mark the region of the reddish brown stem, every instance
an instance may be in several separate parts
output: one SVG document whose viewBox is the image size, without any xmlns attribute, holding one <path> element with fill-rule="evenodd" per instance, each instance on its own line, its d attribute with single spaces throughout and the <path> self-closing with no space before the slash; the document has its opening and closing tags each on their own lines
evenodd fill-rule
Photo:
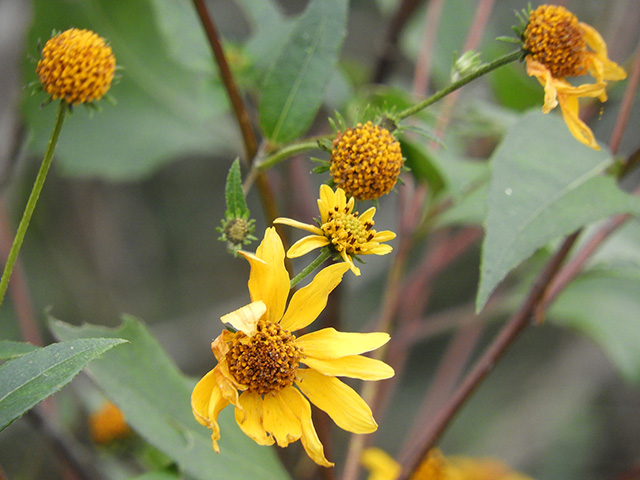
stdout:
<svg viewBox="0 0 640 480">
<path fill-rule="evenodd" d="M 431 423 L 423 432 L 413 448 L 404 452 L 401 460 L 402 472 L 399 480 L 407 480 L 419 465 L 422 459 L 435 444 L 458 411 L 493 368 L 496 363 L 530 323 L 531 318 L 536 306 L 541 299 L 547 287 L 559 269 L 577 239 L 579 231 L 566 238 L 562 245 L 550 260 L 539 276 L 522 306 L 508 321 L 482 356 L 466 376 L 449 401 L 436 415 Z"/>
<path fill-rule="evenodd" d="M 631 112 L 640 80 L 640 46 L 637 46 L 635 55 L 626 91 L 622 100 L 620 110 L 613 130 L 611 136 L 609 144 L 611 150 L 614 154 L 617 153 Z"/>
</svg>

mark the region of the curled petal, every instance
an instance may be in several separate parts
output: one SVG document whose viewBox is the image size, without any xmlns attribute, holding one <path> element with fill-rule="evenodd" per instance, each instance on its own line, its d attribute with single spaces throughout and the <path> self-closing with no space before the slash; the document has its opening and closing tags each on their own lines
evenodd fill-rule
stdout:
<svg viewBox="0 0 640 480">
<path fill-rule="evenodd" d="M 285 252 L 280 238 L 273 227 L 266 229 L 264 238 L 257 250 L 255 255 L 240 251 L 239 253 L 247 259 L 252 267 L 248 284 L 252 302 L 263 301 L 267 308 L 266 317 L 267 321 L 276 322 L 282 317 L 289 292 L 289 276 L 284 265 Z"/>
<path fill-rule="evenodd" d="M 253 336 L 256 331 L 256 326 L 259 319 L 264 315 L 267 310 L 266 305 L 261 301 L 256 301 L 221 317 L 222 322 L 229 325 L 238 331 L 241 331 L 249 336 Z"/>
<path fill-rule="evenodd" d="M 340 428 L 355 433 L 372 433 L 377 429 L 377 425 L 367 404 L 353 389 L 334 377 L 324 375 L 311 369 L 299 369 L 296 383 L 304 395 L 315 405 L 326 412 Z"/>
<path fill-rule="evenodd" d="M 281 328 L 290 331 L 295 331 L 305 327 L 312 323 L 318 316 L 326 306 L 328 296 L 333 289 L 340 283 L 344 274 L 348 269 L 347 265 L 341 263 L 331 265 L 321 270 L 314 278 L 310 284 L 297 291 L 292 297 L 286 312 L 280 323 Z"/>
<path fill-rule="evenodd" d="M 543 111 L 545 114 L 549 112 L 558 105 L 556 86 L 557 80 L 553 78 L 549 70 L 542 64 L 532 59 L 531 57 L 527 56 L 526 59 L 526 70 L 529 76 L 535 76 L 543 87 L 545 95 L 544 98 Z"/>
<path fill-rule="evenodd" d="M 212 445 L 214 450 L 219 454 L 219 449 L 217 442 L 220 438 L 220 430 L 217 422 L 217 418 L 221 410 L 230 404 L 227 400 L 223 398 L 222 393 L 215 379 L 214 369 L 206 374 L 196 385 L 192 393 L 191 400 L 192 409 L 194 416 L 198 422 L 212 430 Z"/>
<path fill-rule="evenodd" d="M 616 63 L 609 59 L 606 44 L 598 31 L 589 25 L 581 22 L 580 26 L 583 31 L 585 40 L 590 48 L 594 50 L 593 54 L 589 56 L 590 63 L 589 68 L 590 73 L 595 77 L 598 82 L 622 80 L 626 78 L 626 71 Z"/>
<path fill-rule="evenodd" d="M 325 375 L 355 378 L 366 380 L 379 380 L 391 378 L 395 373 L 392 367 L 381 361 L 359 355 L 353 355 L 344 357 L 331 359 L 321 359 L 309 357 L 302 360 L 307 366 Z"/>
<path fill-rule="evenodd" d="M 593 133 L 585 123 L 579 118 L 578 111 L 579 111 L 578 98 L 573 96 L 560 96 L 560 105 L 564 120 L 573 136 L 582 143 L 596 150 L 600 150 L 600 148 L 596 142 Z"/>
<path fill-rule="evenodd" d="M 321 359 L 327 359 L 338 358 L 352 355 L 356 355 L 374 350 L 387 343 L 390 338 L 389 334 L 383 332 L 363 333 L 339 332 L 330 327 L 313 332 L 302 336 L 296 339 L 296 345 L 302 348 L 305 356 Z"/>
<path fill-rule="evenodd" d="M 316 226 L 308 224 L 291 219 L 283 217 L 279 217 L 273 221 L 273 223 L 282 224 L 301 229 L 317 235 L 323 235 L 323 231 Z"/>
<path fill-rule="evenodd" d="M 340 254 L 340 255 L 344 262 L 349 265 L 350 270 L 357 276 L 361 275 L 359 268 L 356 267 L 354 262 L 351 256 L 349 255 L 344 251 L 343 250 Z"/>
<path fill-rule="evenodd" d="M 236 421 L 244 433 L 251 438 L 257 443 L 261 445 L 272 445 L 275 440 L 265 430 L 263 423 L 263 400 L 259 394 L 246 391 L 239 396 L 239 405 L 235 410 L 235 417 Z"/>
<path fill-rule="evenodd" d="M 315 249 L 324 247 L 330 243 L 328 239 L 323 235 L 314 235 L 310 236 L 304 237 L 293 244 L 287 252 L 287 256 L 290 258 L 297 258 Z"/>
</svg>

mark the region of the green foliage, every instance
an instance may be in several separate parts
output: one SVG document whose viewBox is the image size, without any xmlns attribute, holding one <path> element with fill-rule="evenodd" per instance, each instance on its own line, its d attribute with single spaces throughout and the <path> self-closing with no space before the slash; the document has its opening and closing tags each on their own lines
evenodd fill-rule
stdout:
<svg viewBox="0 0 640 480">
<path fill-rule="evenodd" d="M 38 403 L 59 390 L 68 383 L 91 361 L 116 345 L 122 344 L 126 341 L 115 337 L 111 338 L 80 339 L 55 344 L 24 354 L 3 364 L 0 368 L 0 430 L 2 430 Z"/>
<path fill-rule="evenodd" d="M 239 159 L 237 157 L 229 169 L 225 189 L 226 206 L 225 217 L 222 221 L 222 226 L 217 228 L 222 234 L 219 240 L 227 242 L 229 250 L 235 254 L 244 246 L 258 239 L 253 234 L 255 227 L 253 219 L 249 219 L 250 212 L 247 206 L 243 189 Z"/>
<path fill-rule="evenodd" d="M 602 172 L 613 161 L 606 151 L 595 151 L 577 143 L 560 117 L 533 112 L 525 115 L 508 133 L 492 157 L 492 176 L 488 199 L 488 207 L 482 255 L 481 276 L 476 302 L 477 311 L 482 310 L 491 293 L 510 271 L 544 245 L 583 226 L 612 215 L 628 212 L 640 212 L 640 199 L 623 193 L 612 178 L 601 176 Z"/>
<path fill-rule="evenodd" d="M 77 327 L 50 318 L 50 328 L 58 338 L 65 340 L 81 338 L 108 337 L 124 338 L 130 342 L 128 348 L 120 349 L 107 359 L 97 361 L 87 369 L 88 374 L 95 380 L 105 393 L 123 412 L 130 426 L 152 445 L 176 461 L 180 468 L 192 478 L 204 480 L 235 478 L 250 478 L 272 480 L 289 478 L 279 463 L 273 450 L 259 446 L 240 431 L 234 421 L 232 407 L 223 411 L 219 420 L 222 437 L 219 443 L 221 452 L 218 456 L 212 449 L 209 430 L 197 423 L 190 409 L 190 395 L 195 382 L 183 376 L 155 339 L 142 323 L 134 318 L 124 316 L 122 325 L 116 329 L 108 329 L 100 326 L 88 325 Z M 207 342 L 203 340 L 203 348 L 207 348 Z M 212 367 L 215 360 L 212 355 Z"/>
<path fill-rule="evenodd" d="M 292 140 L 306 131 L 323 101 L 325 88 L 332 76 L 345 34 L 348 3 L 341 0 L 313 0 L 297 21 L 287 43 L 281 51 L 276 61 L 271 66 L 262 86 L 259 113 L 262 130 L 269 140 L 275 143 L 282 143 Z"/>
<path fill-rule="evenodd" d="M 39 348 L 29 343 L 5 340 L 0 340 L 0 360 L 8 360 L 34 351 Z"/>
</svg>

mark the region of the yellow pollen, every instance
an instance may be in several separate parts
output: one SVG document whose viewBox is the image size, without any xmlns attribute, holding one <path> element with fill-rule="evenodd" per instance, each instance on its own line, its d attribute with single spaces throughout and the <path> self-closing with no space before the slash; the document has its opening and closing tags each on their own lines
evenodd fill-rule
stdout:
<svg viewBox="0 0 640 480">
<path fill-rule="evenodd" d="M 282 329 L 279 324 L 258 320 L 256 333 L 252 336 L 248 336 L 241 331 L 237 332 L 231 341 L 226 356 L 230 372 L 239 383 L 247 387 L 250 392 L 261 394 L 274 393 L 293 384 L 302 355 L 301 350 L 295 343 L 295 337 L 286 330 Z"/>
<path fill-rule="evenodd" d="M 48 40 L 42 51 L 42 57 L 37 66 L 36 71 L 44 89 L 54 99 L 61 98 L 66 102 L 73 105 L 98 100 L 108 91 L 115 73 L 116 62 L 111 49 L 102 38 L 92 31 L 72 28 Z"/>
<path fill-rule="evenodd" d="M 330 169 L 332 177 L 337 187 L 342 188 L 347 196 L 362 200 L 376 199 L 390 192 L 395 185 L 403 164 L 403 158 L 399 143 L 387 129 L 368 122 L 364 125 L 359 124 L 353 129 L 348 129 L 343 133 L 339 133 L 333 144 Z"/>
<path fill-rule="evenodd" d="M 530 19 L 524 34 L 524 48 L 532 58 L 547 67 L 553 77 L 560 78 L 582 75 L 586 72 L 585 62 L 587 49 L 586 41 L 582 30 L 579 25 L 577 17 L 563 7 L 558 6 L 542 5 L 530 13 Z"/>
<path fill-rule="evenodd" d="M 328 238 L 329 238 L 334 248 L 339 252 L 346 251 L 347 254 L 354 255 L 361 253 L 363 246 L 368 242 L 372 240 L 375 235 L 376 231 L 372 229 L 374 222 L 370 221 L 363 222 L 358 216 L 358 212 L 352 213 L 341 211 L 337 209 L 328 212 L 328 220 L 320 227 Z"/>
</svg>

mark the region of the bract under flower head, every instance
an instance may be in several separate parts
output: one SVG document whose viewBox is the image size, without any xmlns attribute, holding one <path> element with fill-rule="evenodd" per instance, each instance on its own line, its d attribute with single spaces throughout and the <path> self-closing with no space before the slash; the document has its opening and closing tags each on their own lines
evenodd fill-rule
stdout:
<svg viewBox="0 0 640 480">
<path fill-rule="evenodd" d="M 331 153 L 330 170 L 333 180 L 337 186 L 343 189 L 348 196 L 361 200 L 367 200 L 376 199 L 390 192 L 396 183 L 404 162 L 399 143 L 390 131 L 369 121 L 363 125 L 359 124 L 354 128 L 349 128 L 344 133 L 340 132 L 334 141 Z"/>
<path fill-rule="evenodd" d="M 320 214 L 320 227 L 285 218 L 278 218 L 274 222 L 299 228 L 314 234 L 303 238 L 294 244 L 289 250 L 287 254 L 290 258 L 296 258 L 305 254 L 314 249 L 327 246 L 337 252 L 355 274 L 360 276 L 360 270 L 354 265 L 353 256 L 371 254 L 382 255 L 392 252 L 392 246 L 383 243 L 395 238 L 395 233 L 388 231 L 377 231 L 373 229 L 374 223 L 375 207 L 371 207 L 361 215 L 354 211 L 355 200 L 352 196 L 347 202 L 345 191 L 338 187 L 335 192 L 328 185 L 321 185 L 318 203 Z"/>
<path fill-rule="evenodd" d="M 42 51 L 42 57 L 38 63 L 36 70 L 44 90 L 54 99 L 61 98 L 70 105 L 96 101 L 103 97 L 109 89 L 115 73 L 116 61 L 111 49 L 101 37 L 89 30 L 72 28 L 52 37 L 46 43 Z"/>
<path fill-rule="evenodd" d="M 370 380 L 390 378 L 394 371 L 385 363 L 360 355 L 384 345 L 390 339 L 387 333 L 344 333 L 328 328 L 296 337 L 292 332 L 308 327 L 324 309 L 329 294 L 340 282 L 348 266 L 342 263 L 332 265 L 320 271 L 308 285 L 295 292 L 287 304 L 290 280 L 284 265 L 285 252 L 281 241 L 274 228 L 269 228 L 255 254 L 240 252 L 250 263 L 249 290 L 252 303 L 220 318 L 235 331 L 226 330 L 212 342 L 212 349 L 218 364 L 198 382 L 192 393 L 192 408 L 195 419 L 212 430 L 213 449 L 219 452 L 220 431 L 217 418 L 221 410 L 231 404 L 235 407 L 235 418 L 242 431 L 259 444 L 285 446 L 300 439 L 310 459 L 323 466 L 334 465 L 327 460 L 311 419 L 310 401 L 329 415 L 340 428 L 356 433 L 372 433 L 377 427 L 369 407 L 356 392 L 336 377 L 342 376 Z"/>
<path fill-rule="evenodd" d="M 589 147 L 600 150 L 592 132 L 579 117 L 578 99 L 584 97 L 596 97 L 603 102 L 607 100 L 606 87 L 609 80 L 623 80 L 626 76 L 625 71 L 608 57 L 606 44 L 598 32 L 590 26 L 578 20 L 574 15 L 563 7 L 550 5 L 543 5 L 531 11 L 529 21 L 523 35 L 523 48 L 526 53 L 527 74 L 535 76 L 544 88 L 545 94 L 543 112 L 548 113 L 559 104 L 567 126 L 576 139 Z M 582 75 L 588 72 L 595 78 L 596 82 L 574 86 L 565 79 Z"/>
</svg>

